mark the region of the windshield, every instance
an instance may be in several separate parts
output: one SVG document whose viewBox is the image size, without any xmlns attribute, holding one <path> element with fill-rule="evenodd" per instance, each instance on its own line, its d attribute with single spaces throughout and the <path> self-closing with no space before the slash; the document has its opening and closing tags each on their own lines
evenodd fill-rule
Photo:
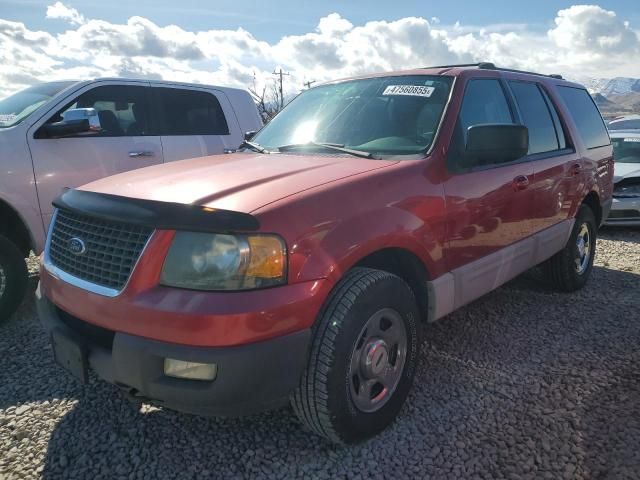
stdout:
<svg viewBox="0 0 640 480">
<path fill-rule="evenodd" d="M 616 163 L 640 163 L 640 135 L 639 137 L 619 138 L 612 138 L 613 149 L 614 153 L 614 159 Z"/>
<path fill-rule="evenodd" d="M 348 81 L 316 87 L 301 93 L 251 140 L 270 150 L 275 150 L 283 146 L 310 143 L 328 143 L 380 155 L 408 155 L 420 153 L 428 149 L 432 142 L 448 99 L 453 77 L 416 75 L 372 78 Z M 311 150 L 319 146 L 308 145 Z"/>
<path fill-rule="evenodd" d="M 36 85 L 25 89 L 0 100 L 0 128 L 7 128 L 18 124 L 26 118 L 39 107 L 61 91 L 74 83 L 70 81 L 68 82 L 53 82 Z"/>
</svg>

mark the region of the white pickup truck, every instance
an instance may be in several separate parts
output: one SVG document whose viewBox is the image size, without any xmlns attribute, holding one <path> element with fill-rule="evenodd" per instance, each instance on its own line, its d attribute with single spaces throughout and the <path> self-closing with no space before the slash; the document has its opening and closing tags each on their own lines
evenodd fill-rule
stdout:
<svg viewBox="0 0 640 480">
<path fill-rule="evenodd" d="M 241 89 L 160 81 L 113 79 L 83 81 L 48 82 L 30 87 L 0 101 L 0 322 L 10 316 L 22 299 L 27 284 L 27 273 L 24 259 L 32 249 L 38 254 L 42 249 L 53 209 L 51 202 L 66 187 L 76 187 L 97 179 L 125 171 L 167 162 L 222 153 L 237 148 L 242 142 L 246 132 L 259 130 L 263 123 L 249 93 Z"/>
</svg>

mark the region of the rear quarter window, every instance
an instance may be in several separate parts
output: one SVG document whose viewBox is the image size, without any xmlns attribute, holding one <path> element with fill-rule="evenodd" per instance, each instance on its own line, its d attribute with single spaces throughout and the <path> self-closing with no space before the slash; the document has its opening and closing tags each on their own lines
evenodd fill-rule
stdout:
<svg viewBox="0 0 640 480">
<path fill-rule="evenodd" d="M 559 93 L 571 115 L 577 127 L 580 136 L 585 144 L 586 148 L 590 149 L 611 144 L 605 124 L 592 98 L 586 90 L 579 88 L 560 86 L 557 88 Z"/>
</svg>

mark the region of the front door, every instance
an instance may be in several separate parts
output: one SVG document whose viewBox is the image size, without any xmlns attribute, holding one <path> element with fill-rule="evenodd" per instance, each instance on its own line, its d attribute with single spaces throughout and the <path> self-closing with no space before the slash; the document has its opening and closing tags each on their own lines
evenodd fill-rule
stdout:
<svg viewBox="0 0 640 480">
<path fill-rule="evenodd" d="M 504 164 L 492 163 L 475 164 L 463 154 L 467 131 L 470 126 L 485 124 L 514 124 L 514 114 L 505 94 L 504 86 L 499 79 L 472 79 L 467 83 L 462 104 L 448 156 L 447 165 L 450 175 L 444 185 L 448 222 L 447 227 L 449 239 L 444 256 L 451 271 L 481 259 L 527 237 L 531 231 L 530 220 L 533 198 L 532 191 L 529 186 L 533 176 L 533 164 L 526 161 L 517 161 Z M 499 278 L 501 266 L 499 262 L 481 267 L 489 274 L 493 271 Z M 493 277 L 480 275 L 479 281 L 485 281 Z"/>
<path fill-rule="evenodd" d="M 150 135 L 152 128 L 148 97 L 149 91 L 147 84 L 138 82 L 111 84 L 107 83 L 93 84 L 59 103 L 54 114 L 35 123 L 28 131 L 27 138 L 33 161 L 36 183 L 45 229 L 47 228 L 53 211 L 51 203 L 66 187 L 77 187 L 98 179 L 126 171 L 164 162 L 160 136 Z M 46 123 L 60 121 L 62 113 L 71 108 L 96 108 L 101 124 L 101 132 L 53 139 L 44 137 L 40 133 L 40 127 Z"/>
</svg>

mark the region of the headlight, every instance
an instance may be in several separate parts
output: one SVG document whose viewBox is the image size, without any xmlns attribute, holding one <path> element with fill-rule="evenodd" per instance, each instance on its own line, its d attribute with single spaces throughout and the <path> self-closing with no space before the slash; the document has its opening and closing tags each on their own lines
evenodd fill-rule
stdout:
<svg viewBox="0 0 640 480">
<path fill-rule="evenodd" d="M 161 285 L 183 288 L 202 290 L 243 290 L 269 287 L 286 283 L 286 250 L 284 242 L 280 237 L 273 235 L 236 235 L 183 232 L 177 232 L 164 263 L 161 278 Z"/>
</svg>

